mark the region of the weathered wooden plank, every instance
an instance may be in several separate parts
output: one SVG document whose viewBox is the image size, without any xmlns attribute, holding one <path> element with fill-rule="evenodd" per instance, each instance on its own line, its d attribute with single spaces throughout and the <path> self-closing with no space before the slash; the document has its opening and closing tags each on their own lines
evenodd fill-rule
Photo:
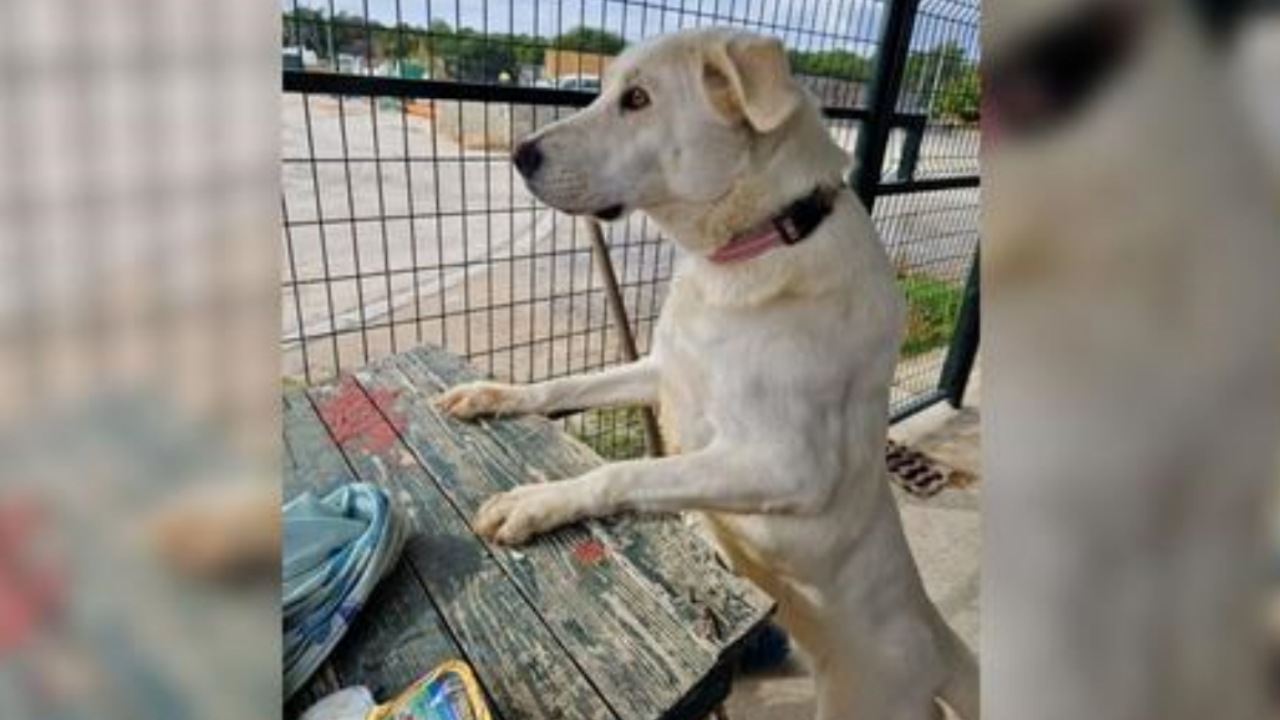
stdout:
<svg viewBox="0 0 1280 720">
<path fill-rule="evenodd" d="M 378 586 L 332 656 L 330 662 L 341 678 L 348 683 L 367 686 L 379 701 L 385 701 L 396 695 L 433 668 L 448 660 L 462 657 L 462 652 L 452 638 L 445 623 L 436 612 L 414 569 L 406 557 L 395 568 Z"/>
<path fill-rule="evenodd" d="M 433 612 L 425 591 L 407 563 L 401 563 L 377 588 L 329 659 L 294 697 L 286 709 L 295 716 L 321 697 L 347 685 L 366 685 L 380 698 L 397 692 L 440 662 L 460 655 L 442 622 Z M 308 490 L 320 494 L 358 479 L 304 392 L 288 392 L 283 399 L 283 416 L 286 447 L 286 498 Z"/>
<path fill-rule="evenodd" d="M 322 494 L 341 485 L 356 481 L 355 477 L 303 391 L 297 390 L 284 393 L 282 399 L 282 416 L 284 440 L 287 450 L 286 458 L 291 459 L 284 467 L 284 497 L 287 501 L 306 490 Z"/>
<path fill-rule="evenodd" d="M 317 409 L 360 478 L 387 488 L 407 520 L 410 537 L 404 555 L 430 595 L 379 620 L 389 628 L 409 628 L 414 613 L 438 608 L 465 657 L 475 667 L 499 714 L 507 720 L 603 720 L 616 717 L 579 669 L 455 509 L 419 465 L 397 433 L 406 420 L 393 412 L 385 417 L 355 381 L 347 378 L 310 391 Z M 377 677 L 382 682 L 404 675 L 382 666 L 362 677 Z M 373 397 L 386 405 L 394 405 L 394 390 L 373 389 Z M 379 650 L 371 646 L 341 653 L 343 658 L 366 656 Z M 362 671 L 339 662 L 345 677 Z M 370 607 L 365 612 L 383 614 L 385 607 Z M 418 668 L 418 675 L 430 669 L 429 665 Z"/>
<path fill-rule="evenodd" d="M 292 475 L 298 471 L 298 464 L 295 458 L 295 454 L 289 442 L 287 430 L 282 433 L 282 447 L 281 458 L 282 466 L 282 477 L 284 480 L 284 484 L 288 484 L 292 479 Z M 284 414 L 283 410 L 287 405 L 287 400 L 283 397 L 281 398 L 282 414 L 282 423 Z M 285 497 L 288 497 L 286 492 Z"/>
<path fill-rule="evenodd" d="M 711 720 L 714 711 L 721 706 L 730 693 L 737 662 L 737 654 L 735 652 L 728 662 L 721 663 L 688 692 L 677 705 L 664 713 L 659 720 Z"/>
<path fill-rule="evenodd" d="M 305 491 L 323 492 L 342 483 L 354 481 L 354 476 L 306 397 L 300 390 L 294 390 L 282 394 L 282 418 L 285 452 L 283 457 L 284 497 L 287 501 Z M 316 701 L 344 686 L 344 680 L 330 662 L 326 662 L 316 672 L 309 681 L 290 698 L 285 708 L 286 717 L 297 717 Z"/>
<path fill-rule="evenodd" d="M 723 646 L 732 646 L 761 622 L 773 608 L 773 600 L 753 584 L 734 575 L 722 566 L 711 546 L 677 518 L 628 515 L 600 524 L 599 533 L 630 562 L 627 566 L 654 589 L 655 594 L 668 598 L 674 610 L 689 626 Z M 540 416 L 481 421 L 488 434 L 536 474 L 562 479 L 580 475 L 604 462 L 593 451 L 560 431 L 555 424 Z M 423 347 L 406 353 L 393 362 L 428 398 L 442 389 L 480 377 L 458 357 L 439 349 Z"/>
<path fill-rule="evenodd" d="M 671 597 L 658 594 L 650 583 L 641 582 L 627 559 L 613 550 L 586 526 L 580 525 L 551 533 L 520 549 L 492 548 L 496 559 L 621 717 L 648 720 L 661 716 L 717 664 L 721 648 L 715 641 L 695 633 L 685 617 L 673 610 Z M 464 517 L 470 518 L 488 496 L 526 481 L 541 471 L 509 455 L 489 434 L 487 426 L 460 423 L 438 415 L 418 386 L 402 372 L 403 357 L 394 357 L 355 374 L 385 414 L 401 418 L 404 440 Z"/>
</svg>

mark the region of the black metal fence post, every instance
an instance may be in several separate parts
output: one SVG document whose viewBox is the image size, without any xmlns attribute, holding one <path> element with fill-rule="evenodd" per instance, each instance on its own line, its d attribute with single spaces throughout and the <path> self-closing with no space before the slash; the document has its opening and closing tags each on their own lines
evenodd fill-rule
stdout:
<svg viewBox="0 0 1280 720">
<path fill-rule="evenodd" d="M 960 311 L 939 380 L 939 390 L 944 393 L 950 405 L 957 409 L 961 407 L 978 351 L 980 330 L 980 250 L 975 254 L 966 283 Z"/>
<path fill-rule="evenodd" d="M 899 183 L 907 183 L 915 180 L 925 133 L 927 128 L 927 118 L 917 116 L 920 120 L 907 124 L 903 129 L 905 134 L 903 145 L 902 154 L 899 160 L 895 180 Z"/>
<path fill-rule="evenodd" d="M 883 171 L 891 130 L 902 123 L 898 108 L 921 0 L 889 0 L 887 16 L 884 21 L 871 88 L 869 114 L 858 134 L 851 185 L 869 212 L 874 212 L 877 197 L 884 191 Z M 961 302 L 960 310 L 942 370 L 939 374 L 937 399 L 945 398 L 954 407 L 960 407 L 976 357 L 979 333 L 979 301 L 978 262 L 975 254 Z M 895 183 L 914 183 L 928 118 L 906 124 L 907 135 L 896 173 Z M 918 406 L 901 409 L 897 414 L 899 420 L 927 405 L 921 402 Z"/>
<path fill-rule="evenodd" d="M 882 170 L 890 132 L 893 126 L 897 105 L 920 0 L 892 0 L 889 4 L 877 53 L 876 68 L 870 91 L 870 116 L 859 130 L 855 155 L 856 161 L 851 184 L 869 212 L 873 209 L 878 189 L 882 179 Z"/>
</svg>

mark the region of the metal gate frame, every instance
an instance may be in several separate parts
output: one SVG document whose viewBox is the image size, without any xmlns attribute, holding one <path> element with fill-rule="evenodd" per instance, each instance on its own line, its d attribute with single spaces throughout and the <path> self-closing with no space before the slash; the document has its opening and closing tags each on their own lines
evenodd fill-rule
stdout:
<svg viewBox="0 0 1280 720">
<path fill-rule="evenodd" d="M 893 0 L 883 28 L 871 93 L 871 106 L 855 154 L 856 163 L 849 182 L 869 212 L 873 212 L 878 196 L 903 194 L 980 186 L 980 175 L 970 175 L 924 181 L 915 180 L 915 164 L 924 132 L 924 123 L 915 117 L 899 115 L 897 109 L 921 0 Z M 891 422 L 899 422 L 946 399 L 953 408 L 961 408 L 977 354 L 979 339 L 979 255 L 975 252 L 967 279 L 960 311 L 936 389 L 891 413 Z M 896 126 L 906 127 L 908 132 L 907 147 L 902 156 L 897 182 L 885 183 L 882 172 L 891 130 Z"/>
</svg>

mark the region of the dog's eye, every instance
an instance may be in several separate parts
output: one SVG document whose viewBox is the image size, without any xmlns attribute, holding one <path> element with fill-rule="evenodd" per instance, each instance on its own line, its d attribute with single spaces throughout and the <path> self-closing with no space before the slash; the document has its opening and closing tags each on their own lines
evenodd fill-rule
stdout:
<svg viewBox="0 0 1280 720">
<path fill-rule="evenodd" d="M 648 106 L 651 102 L 649 94 L 643 88 L 637 87 L 633 87 L 628 89 L 622 94 L 620 104 L 621 108 L 625 111 L 632 111 L 639 110 Z"/>
</svg>

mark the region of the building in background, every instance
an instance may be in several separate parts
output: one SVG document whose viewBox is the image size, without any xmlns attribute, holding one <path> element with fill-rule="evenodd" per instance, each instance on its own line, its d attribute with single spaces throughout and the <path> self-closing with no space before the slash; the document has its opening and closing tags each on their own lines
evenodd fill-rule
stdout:
<svg viewBox="0 0 1280 720">
<path fill-rule="evenodd" d="M 587 78 L 588 77 L 601 78 L 615 56 L 595 53 L 549 48 L 544 53 L 542 79 L 550 81 L 558 86 L 561 80 L 573 77 Z"/>
</svg>

